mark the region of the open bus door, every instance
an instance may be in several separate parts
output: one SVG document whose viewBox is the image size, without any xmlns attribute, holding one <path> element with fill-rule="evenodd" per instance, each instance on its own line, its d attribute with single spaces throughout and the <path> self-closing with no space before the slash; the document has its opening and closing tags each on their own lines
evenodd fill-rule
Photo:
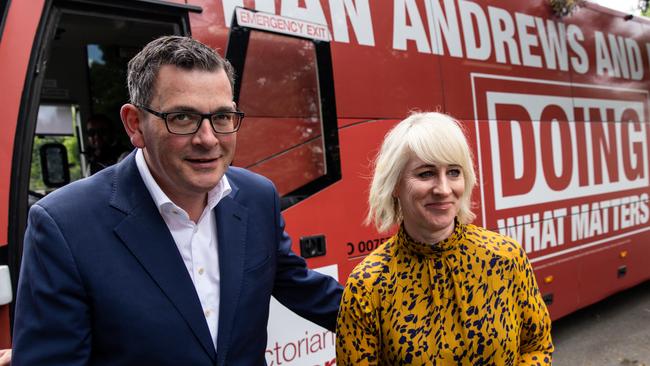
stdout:
<svg viewBox="0 0 650 366">
<path fill-rule="evenodd" d="M 88 131 L 84 122 L 94 113 L 108 116 L 117 134 L 116 139 L 125 141 L 124 146 L 130 146 L 119 119 L 119 107 L 129 99 L 125 81 L 127 61 L 148 42 L 160 36 L 172 34 L 190 35 L 189 12 L 200 12 L 201 8 L 177 3 L 159 1 L 95 0 L 46 0 L 33 2 L 19 1 L 10 2 L 0 48 L 0 61 L 4 62 L 11 46 L 28 40 L 34 44 L 22 45 L 24 60 L 22 64 L 15 62 L 14 78 L 16 89 L 8 91 L 21 103 L 16 104 L 15 136 L 12 136 L 13 150 L 9 187 L 8 246 L 7 264 L 9 265 L 14 298 L 21 260 L 23 238 L 29 206 L 39 198 L 58 187 L 88 174 L 84 144 Z M 5 304 L 0 315 L 0 348 L 10 347 L 10 311 Z"/>
</svg>

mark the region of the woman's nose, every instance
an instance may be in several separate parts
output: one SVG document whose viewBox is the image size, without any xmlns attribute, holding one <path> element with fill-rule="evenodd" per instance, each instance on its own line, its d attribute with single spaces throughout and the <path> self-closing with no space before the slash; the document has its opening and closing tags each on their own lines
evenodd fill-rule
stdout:
<svg viewBox="0 0 650 366">
<path fill-rule="evenodd" d="M 441 175 L 439 179 L 437 181 L 433 188 L 433 193 L 439 195 L 449 195 L 451 192 L 448 180 L 446 176 L 445 175 Z"/>
</svg>

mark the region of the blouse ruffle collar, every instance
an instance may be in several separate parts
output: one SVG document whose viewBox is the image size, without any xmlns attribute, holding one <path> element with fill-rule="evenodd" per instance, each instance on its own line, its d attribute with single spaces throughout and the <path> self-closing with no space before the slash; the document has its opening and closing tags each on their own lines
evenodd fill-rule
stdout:
<svg viewBox="0 0 650 366">
<path fill-rule="evenodd" d="M 442 241 L 435 244 L 419 242 L 410 237 L 404 228 L 404 225 L 402 224 L 397 234 L 397 242 L 408 250 L 418 255 L 425 256 L 432 256 L 439 255 L 452 250 L 456 249 L 464 236 L 465 229 L 465 225 L 461 224 L 456 219 L 454 230 L 449 237 Z"/>
</svg>

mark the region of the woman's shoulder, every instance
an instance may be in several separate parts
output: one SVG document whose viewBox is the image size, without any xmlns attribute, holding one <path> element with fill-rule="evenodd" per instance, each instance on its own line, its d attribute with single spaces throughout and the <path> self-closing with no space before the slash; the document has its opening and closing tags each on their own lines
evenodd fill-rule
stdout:
<svg viewBox="0 0 650 366">
<path fill-rule="evenodd" d="M 387 269 L 395 256 L 395 237 L 393 236 L 374 250 L 368 255 L 354 268 L 349 277 L 348 281 L 352 281 L 362 283 L 366 285 L 371 285 L 378 281 L 382 276 L 383 274 L 387 273 Z"/>
<path fill-rule="evenodd" d="M 368 313 L 373 312 L 381 301 L 383 289 L 384 287 L 394 282 L 389 278 L 391 275 L 391 267 L 395 257 L 395 238 L 394 236 L 373 251 L 360 262 L 353 270 L 347 280 L 342 302 L 350 301 L 353 298 L 362 311 Z"/>
<path fill-rule="evenodd" d="M 510 237 L 472 224 L 467 224 L 465 234 L 466 238 L 477 250 L 484 251 L 488 254 L 513 259 L 519 259 L 526 255 L 525 254 L 522 246 L 514 239 Z"/>
</svg>

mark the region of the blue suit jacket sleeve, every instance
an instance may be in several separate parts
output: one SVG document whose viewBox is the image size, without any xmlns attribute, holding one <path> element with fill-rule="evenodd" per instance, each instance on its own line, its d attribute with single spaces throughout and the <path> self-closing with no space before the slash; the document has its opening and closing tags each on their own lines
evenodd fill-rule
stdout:
<svg viewBox="0 0 650 366">
<path fill-rule="evenodd" d="M 91 339 L 89 310 L 85 299 L 86 293 L 80 278 L 74 259 L 63 235 L 57 224 L 43 207 L 35 204 L 30 211 L 24 245 L 24 251 L 18 290 L 15 317 L 14 347 L 12 365 L 85 365 L 89 363 Z"/>
<path fill-rule="evenodd" d="M 276 278 L 273 291 L 273 296 L 284 305 L 299 315 L 333 332 L 336 325 L 336 320 L 343 289 L 341 285 L 333 278 L 319 273 L 308 268 L 304 259 L 291 251 L 291 240 L 285 231 L 285 223 L 279 209 L 279 200 L 276 193 L 275 205 L 277 234 L 278 245 Z"/>
</svg>

